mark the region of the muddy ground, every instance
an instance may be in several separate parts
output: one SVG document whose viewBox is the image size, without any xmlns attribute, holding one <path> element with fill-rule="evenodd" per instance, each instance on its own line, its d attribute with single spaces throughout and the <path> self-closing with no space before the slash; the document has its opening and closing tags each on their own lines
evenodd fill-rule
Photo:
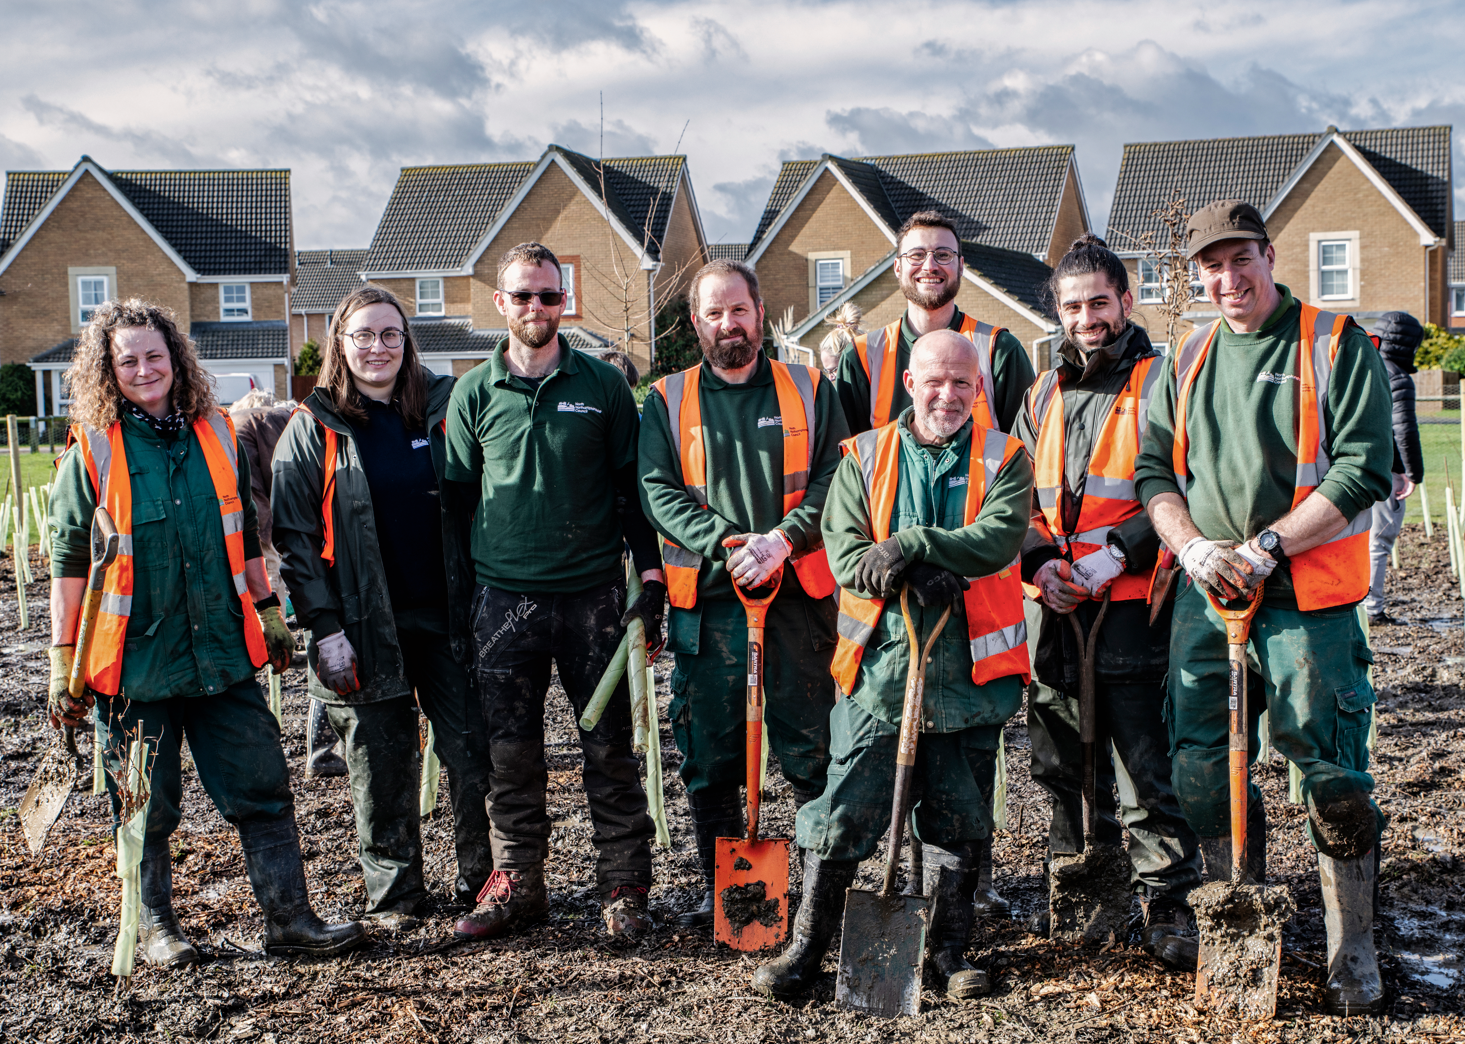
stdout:
<svg viewBox="0 0 1465 1044">
<path fill-rule="evenodd" d="M 1024 918 L 1042 902 L 1040 870 L 1049 807 L 1027 775 L 1028 745 L 1021 715 L 1008 725 L 1009 827 L 996 838 L 997 887 L 1014 902 L 1014 920 L 979 924 L 971 954 L 996 982 L 991 997 L 959 1005 L 928 989 L 922 1016 L 891 1024 L 834 1007 L 834 959 L 811 999 L 795 1006 L 763 1000 L 747 987 L 756 958 L 713 946 L 710 932 L 671 927 L 672 915 L 695 901 L 700 885 L 675 748 L 664 720 L 668 663 L 658 664 L 672 849 L 656 849 L 652 910 L 667 924 L 641 943 L 616 946 L 602 934 L 590 878 L 592 851 L 568 706 L 558 694 L 548 715 L 553 834 L 551 920 L 519 938 L 472 946 L 452 942 L 454 866 L 446 791 L 424 829 L 429 883 L 436 897 L 421 928 L 395 936 L 376 933 L 367 947 L 339 960 L 275 960 L 259 953 L 260 918 L 244 875 L 237 839 L 189 776 L 184 824 L 174 838 L 176 902 L 185 927 L 206 956 L 199 968 L 166 974 L 144 966 L 123 986 L 109 975 L 119 896 L 105 798 L 73 795 L 41 858 L 30 859 L 14 811 L 51 736 L 42 719 L 46 681 L 45 584 L 29 587 L 32 627 L 20 633 L 8 564 L 0 575 L 0 1037 L 26 1041 L 259 1041 L 264 1044 L 384 1041 L 924 1041 L 1465 1040 L 1465 969 L 1465 641 L 1458 588 L 1449 580 L 1442 535 L 1427 545 L 1414 525 L 1405 531 L 1400 572 L 1390 578 L 1399 625 L 1374 629 L 1379 735 L 1375 766 L 1378 800 L 1391 820 L 1384 838 L 1382 912 L 1376 934 L 1389 995 L 1386 1017 L 1342 1020 L 1321 1016 L 1325 940 L 1314 856 L 1303 837 L 1304 812 L 1287 801 L 1287 767 L 1275 753 L 1257 772 L 1272 817 L 1270 880 L 1290 887 L 1299 911 L 1285 932 L 1277 1019 L 1247 1027 L 1211 1017 L 1192 1002 L 1193 976 L 1167 973 L 1128 939 L 1104 953 L 1061 947 L 1027 933 Z M 344 779 L 303 779 L 305 688 L 299 671 L 286 674 L 286 739 L 314 904 L 328 918 L 358 917 L 364 903 L 351 808 Z M 764 833 L 787 836 L 791 829 L 789 790 L 774 771 Z"/>
</svg>

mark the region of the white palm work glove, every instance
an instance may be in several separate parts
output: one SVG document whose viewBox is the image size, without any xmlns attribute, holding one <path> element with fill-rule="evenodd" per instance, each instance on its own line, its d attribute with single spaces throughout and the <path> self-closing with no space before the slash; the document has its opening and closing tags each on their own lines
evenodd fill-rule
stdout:
<svg viewBox="0 0 1465 1044">
<path fill-rule="evenodd" d="M 1181 563 L 1194 582 L 1200 584 L 1218 598 L 1229 601 L 1242 596 L 1249 596 L 1250 592 L 1263 577 L 1257 573 L 1249 559 L 1240 554 L 1235 541 L 1213 541 L 1203 537 L 1195 537 L 1186 543 L 1179 555 Z"/>
<path fill-rule="evenodd" d="M 317 674 L 324 685 L 340 696 L 360 689 L 357 673 L 357 664 L 355 651 L 342 630 L 317 639 L 318 656 L 317 661 Z"/>
<path fill-rule="evenodd" d="M 1072 565 L 1064 559 L 1056 558 L 1048 561 L 1038 568 L 1034 576 L 1034 583 L 1039 589 L 1043 603 L 1056 613 L 1069 614 L 1086 595 L 1086 589 L 1072 581 Z"/>
<path fill-rule="evenodd" d="M 1100 598 L 1104 587 L 1124 572 L 1124 563 L 1122 559 L 1116 559 L 1108 546 L 1074 561 L 1072 568 L 1072 574 L 1074 581 L 1083 586 L 1092 598 Z"/>
<path fill-rule="evenodd" d="M 727 538 L 722 542 L 723 546 L 737 549 L 728 559 L 727 566 L 735 583 L 745 588 L 753 589 L 763 586 L 781 569 L 792 550 L 791 543 L 780 530 L 776 529 L 767 534 L 742 534 Z"/>
<path fill-rule="evenodd" d="M 1255 571 L 1255 575 L 1258 580 L 1263 580 L 1272 575 L 1272 570 L 1277 568 L 1277 560 L 1264 551 L 1253 550 L 1249 539 L 1246 543 L 1237 546 L 1236 553 L 1251 563 L 1251 568 Z"/>
</svg>

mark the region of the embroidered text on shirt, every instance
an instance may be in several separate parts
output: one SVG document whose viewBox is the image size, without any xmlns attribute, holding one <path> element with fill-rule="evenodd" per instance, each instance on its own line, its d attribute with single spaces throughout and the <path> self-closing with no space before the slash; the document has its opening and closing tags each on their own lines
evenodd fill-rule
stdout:
<svg viewBox="0 0 1465 1044">
<path fill-rule="evenodd" d="M 411 448 L 416 449 L 424 448 L 429 446 L 429 440 L 424 438 L 420 438 L 418 439 L 413 439 L 411 443 Z"/>
<path fill-rule="evenodd" d="M 1291 374 L 1282 374 L 1267 372 L 1260 372 L 1256 378 L 1256 382 L 1267 382 L 1282 386 L 1287 380 L 1298 380 L 1298 376 Z"/>
<path fill-rule="evenodd" d="M 782 426 L 782 416 L 774 416 L 772 417 L 762 417 L 757 420 L 757 428 L 762 428 L 772 426 Z"/>
<path fill-rule="evenodd" d="M 602 413 L 601 409 L 579 402 L 568 402 L 562 401 L 557 404 L 557 412 L 568 412 L 580 414 L 586 414 L 590 412 Z"/>
</svg>

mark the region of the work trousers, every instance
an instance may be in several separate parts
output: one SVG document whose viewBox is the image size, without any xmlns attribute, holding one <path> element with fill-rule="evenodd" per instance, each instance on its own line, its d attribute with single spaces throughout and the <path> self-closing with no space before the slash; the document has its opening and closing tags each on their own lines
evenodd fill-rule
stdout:
<svg viewBox="0 0 1465 1044">
<path fill-rule="evenodd" d="M 848 697 L 838 702 L 830 713 L 831 759 L 825 791 L 799 811 L 796 822 L 797 844 L 825 860 L 864 860 L 871 856 L 891 824 L 899 726 L 876 718 Z M 924 732 L 919 735 L 912 791 L 915 836 L 923 843 L 951 851 L 992 836 L 991 790 L 1001 725 L 990 725 L 942 733 Z"/>
<path fill-rule="evenodd" d="M 104 759 L 106 784 L 111 801 L 114 831 L 121 823 L 117 781 L 129 742 L 138 737 L 148 740 L 155 755 L 150 783 L 151 797 L 146 826 L 146 844 L 166 842 L 182 819 L 182 744 L 186 738 L 199 780 L 221 816 L 231 824 L 275 819 L 294 809 L 279 726 L 257 681 L 252 676 L 215 693 L 173 697 L 155 702 L 97 695 L 96 713 L 106 728 Z"/>
<path fill-rule="evenodd" d="M 691 647 L 687 632 L 696 625 L 695 652 L 676 651 L 671 681 L 672 699 L 669 710 L 674 738 L 684 758 L 680 773 L 690 795 L 706 790 L 735 789 L 746 783 L 746 703 L 748 668 L 748 634 L 745 609 L 738 600 L 702 600 L 693 611 L 672 608 L 674 633 Z M 835 643 L 836 606 L 831 598 L 814 599 L 793 594 L 776 598 L 768 610 L 764 638 L 765 734 L 784 776 L 803 801 L 824 790 L 830 755 L 829 714 L 835 703 L 835 686 L 830 670 Z"/>
<path fill-rule="evenodd" d="M 1371 615 L 1383 612 L 1386 604 L 1385 593 L 1385 580 L 1391 552 L 1401 530 L 1405 511 L 1405 502 L 1392 495 L 1386 499 L 1375 503 L 1372 508 L 1369 544 L 1370 554 L 1370 590 L 1365 602 L 1365 611 Z"/>
<path fill-rule="evenodd" d="M 1368 771 L 1368 738 L 1376 696 L 1366 673 L 1372 659 L 1354 604 L 1307 613 L 1282 600 L 1264 601 L 1250 625 L 1247 723 L 1252 761 L 1259 751 L 1257 719 L 1263 709 L 1269 712 L 1271 745 L 1300 769 L 1310 837 L 1317 849 L 1334 858 L 1353 858 L 1368 852 L 1378 838 L 1384 819 L 1372 799 L 1373 780 Z M 1169 730 L 1174 789 L 1187 822 L 1202 838 L 1229 835 L 1228 732 L 1228 656 L 1225 626 L 1199 588 L 1187 581 L 1177 600 L 1173 618 L 1166 716 Z M 1252 783 L 1249 798 L 1253 806 L 1261 801 L 1260 790 Z"/>
<path fill-rule="evenodd" d="M 499 870 L 520 871 L 541 865 L 548 856 L 551 825 L 547 810 L 548 771 L 544 753 L 545 700 L 553 664 L 578 721 L 621 640 L 624 584 L 614 582 L 571 594 L 510 592 L 484 587 L 477 588 L 472 614 L 475 676 L 481 698 L 491 757 L 490 815 L 494 864 Z M 628 685 L 622 678 L 594 730 L 577 729 L 584 760 L 583 783 L 594 827 L 597 885 L 603 897 L 625 884 L 649 889 L 651 879 L 650 840 L 654 832 L 631 743 L 631 722 Z"/>
<path fill-rule="evenodd" d="M 427 893 L 424 882 L 419 797 L 421 770 L 418 705 L 433 726 L 435 749 L 447 769 L 458 866 L 455 894 L 464 901 L 474 898 L 493 870 L 486 805 L 489 780 L 487 749 L 481 715 L 468 670 L 451 656 L 446 609 L 438 607 L 396 611 L 394 617 L 408 683 L 416 689 L 416 701 L 411 695 L 365 704 L 326 707 L 332 729 L 344 742 L 367 897 L 366 914 L 411 913 Z"/>
<path fill-rule="evenodd" d="M 1184 895 L 1200 883 L 1200 860 L 1197 835 L 1186 823 L 1172 787 L 1168 735 L 1163 716 L 1166 689 L 1162 681 L 1128 683 L 1096 682 L 1096 841 L 1105 844 L 1122 844 L 1121 820 L 1130 837 L 1128 852 L 1132 869 L 1132 884 L 1147 896 Z M 1049 793 L 1053 810 L 1049 833 L 1049 853 L 1083 851 L 1082 766 L 1077 690 L 1067 692 L 1038 683 L 1030 693 L 1027 720 L 1032 749 L 1031 777 Z"/>
</svg>

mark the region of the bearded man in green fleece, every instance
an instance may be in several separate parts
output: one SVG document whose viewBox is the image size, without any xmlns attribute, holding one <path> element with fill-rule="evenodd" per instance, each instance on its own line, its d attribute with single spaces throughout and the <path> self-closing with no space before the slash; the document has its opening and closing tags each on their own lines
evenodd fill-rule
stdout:
<svg viewBox="0 0 1465 1044">
<path fill-rule="evenodd" d="M 1250 598 L 1263 586 L 1262 601 L 1250 629 L 1250 752 L 1258 753 L 1257 716 L 1268 709 L 1272 744 L 1302 772 L 1308 834 L 1318 851 L 1328 942 L 1328 1009 L 1335 1014 L 1378 1013 L 1384 999 L 1371 932 L 1382 815 L 1373 801 L 1367 742 L 1375 697 L 1367 675 L 1371 658 L 1355 607 L 1368 593 L 1370 507 L 1391 492 L 1390 384 L 1379 355 L 1354 321 L 1298 301 L 1272 278 L 1275 254 L 1260 212 L 1246 202 L 1225 199 L 1196 211 L 1187 227 L 1187 250 L 1222 318 L 1191 333 L 1167 361 L 1135 472 L 1136 491 L 1163 542 L 1177 552 L 1192 581 L 1177 598 L 1172 623 L 1168 703 L 1174 790 L 1187 820 L 1199 836 L 1211 879 L 1226 879 L 1231 861 L 1228 789 L 1228 652 L 1225 626 L 1206 597 Z M 1265 874 L 1265 819 L 1260 791 L 1250 786 L 1246 863 L 1249 878 L 1260 884 Z"/>
</svg>

